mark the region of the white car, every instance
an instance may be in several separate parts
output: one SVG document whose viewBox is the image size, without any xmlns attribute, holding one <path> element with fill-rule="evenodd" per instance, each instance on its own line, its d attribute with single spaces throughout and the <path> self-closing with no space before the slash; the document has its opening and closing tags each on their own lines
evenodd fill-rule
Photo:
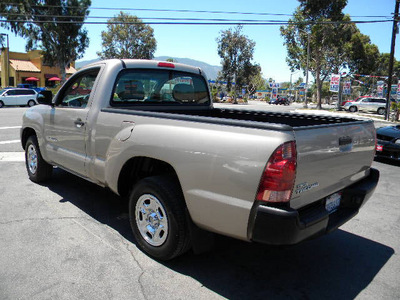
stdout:
<svg viewBox="0 0 400 300">
<path fill-rule="evenodd" d="M 0 91 L 0 108 L 4 106 L 17 106 L 25 105 L 30 106 L 30 107 L 35 105 L 38 104 L 37 99 L 37 95 L 38 95 L 36 91 L 32 89 L 20 88 L 9 88 Z"/>
<path fill-rule="evenodd" d="M 369 97 L 365 98 L 361 98 L 359 101 L 349 102 L 345 103 L 344 108 L 350 112 L 363 111 L 373 112 L 377 113 L 381 115 L 385 114 L 386 110 L 386 99 L 382 98 L 374 97 Z"/>
</svg>

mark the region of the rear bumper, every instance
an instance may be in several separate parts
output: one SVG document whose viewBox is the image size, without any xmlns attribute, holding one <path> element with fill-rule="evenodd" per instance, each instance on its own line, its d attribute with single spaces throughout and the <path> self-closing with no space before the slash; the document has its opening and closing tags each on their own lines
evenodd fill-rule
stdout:
<svg viewBox="0 0 400 300">
<path fill-rule="evenodd" d="M 254 204 L 249 224 L 248 236 L 251 241 L 274 245 L 289 245 L 298 243 L 304 240 L 328 233 L 336 229 L 349 220 L 357 214 L 361 206 L 365 204 L 376 188 L 379 178 L 379 171 L 371 168 L 370 175 L 362 180 L 342 190 L 342 197 L 340 207 L 334 212 L 330 214 L 325 210 L 325 199 L 321 199 L 306 207 L 299 210 L 295 210 L 290 208 L 276 208 L 267 206 L 260 202 Z"/>
</svg>

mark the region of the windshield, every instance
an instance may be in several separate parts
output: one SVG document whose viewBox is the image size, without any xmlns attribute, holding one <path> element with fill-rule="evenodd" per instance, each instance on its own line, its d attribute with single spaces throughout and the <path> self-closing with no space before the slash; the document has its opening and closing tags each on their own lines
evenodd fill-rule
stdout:
<svg viewBox="0 0 400 300">
<path fill-rule="evenodd" d="M 141 69 L 129 69 L 121 72 L 116 81 L 113 92 L 113 96 L 110 103 L 114 106 L 141 105 L 195 105 L 208 106 L 210 102 L 208 91 L 207 84 L 203 77 L 196 74 L 167 70 Z"/>
</svg>

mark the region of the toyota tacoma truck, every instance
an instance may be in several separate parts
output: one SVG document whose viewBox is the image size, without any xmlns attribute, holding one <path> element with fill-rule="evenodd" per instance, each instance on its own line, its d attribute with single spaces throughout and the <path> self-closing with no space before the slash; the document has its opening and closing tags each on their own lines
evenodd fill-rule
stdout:
<svg viewBox="0 0 400 300">
<path fill-rule="evenodd" d="M 20 141 L 25 151 L 27 172 L 32 182 L 41 182 L 50 178 L 54 167 L 58 167 L 108 189 L 129 200 L 130 223 L 138 248 L 158 260 L 169 260 L 191 249 L 198 252 L 208 245 L 216 233 L 246 241 L 277 245 L 290 245 L 331 232 L 353 217 L 373 193 L 379 178 L 379 172 L 371 167 L 375 152 L 376 136 L 373 122 L 350 118 L 218 108 L 213 105 L 206 77 L 201 69 L 176 63 L 141 60 L 121 60 L 113 59 L 90 64 L 74 74 L 61 88 L 54 98 L 49 91 L 42 92 L 39 105 L 28 109 L 24 115 Z"/>
</svg>

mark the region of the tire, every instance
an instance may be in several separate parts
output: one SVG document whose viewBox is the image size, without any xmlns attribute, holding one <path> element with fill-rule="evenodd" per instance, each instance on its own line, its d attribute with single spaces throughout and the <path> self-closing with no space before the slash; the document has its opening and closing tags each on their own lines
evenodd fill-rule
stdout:
<svg viewBox="0 0 400 300">
<path fill-rule="evenodd" d="M 0 107 L 1 109 L 4 105 L 4 104 L 1 100 L 0 102 Z"/>
<path fill-rule="evenodd" d="M 33 100 L 29 100 L 27 104 L 27 106 L 31 107 L 36 105 L 36 102 Z"/>
<path fill-rule="evenodd" d="M 189 227 L 185 212 L 186 208 L 182 193 L 178 184 L 173 180 L 166 176 L 155 176 L 146 178 L 138 182 L 134 187 L 130 195 L 129 202 L 129 211 L 131 227 L 138 246 L 143 252 L 156 259 L 166 261 L 185 253 L 191 247 L 190 238 Z"/>
<path fill-rule="evenodd" d="M 357 112 L 357 107 L 355 106 L 351 106 L 350 108 L 349 106 L 349 111 L 352 112 Z"/>
<path fill-rule="evenodd" d="M 377 111 L 378 114 L 380 115 L 384 115 L 386 111 L 387 110 L 383 108 L 379 108 Z"/>
<path fill-rule="evenodd" d="M 39 183 L 48 180 L 52 174 L 53 166 L 44 161 L 39 148 L 37 139 L 34 135 L 29 137 L 26 143 L 25 150 L 25 161 L 26 167 L 28 174 L 30 180 L 36 183 Z"/>
</svg>

